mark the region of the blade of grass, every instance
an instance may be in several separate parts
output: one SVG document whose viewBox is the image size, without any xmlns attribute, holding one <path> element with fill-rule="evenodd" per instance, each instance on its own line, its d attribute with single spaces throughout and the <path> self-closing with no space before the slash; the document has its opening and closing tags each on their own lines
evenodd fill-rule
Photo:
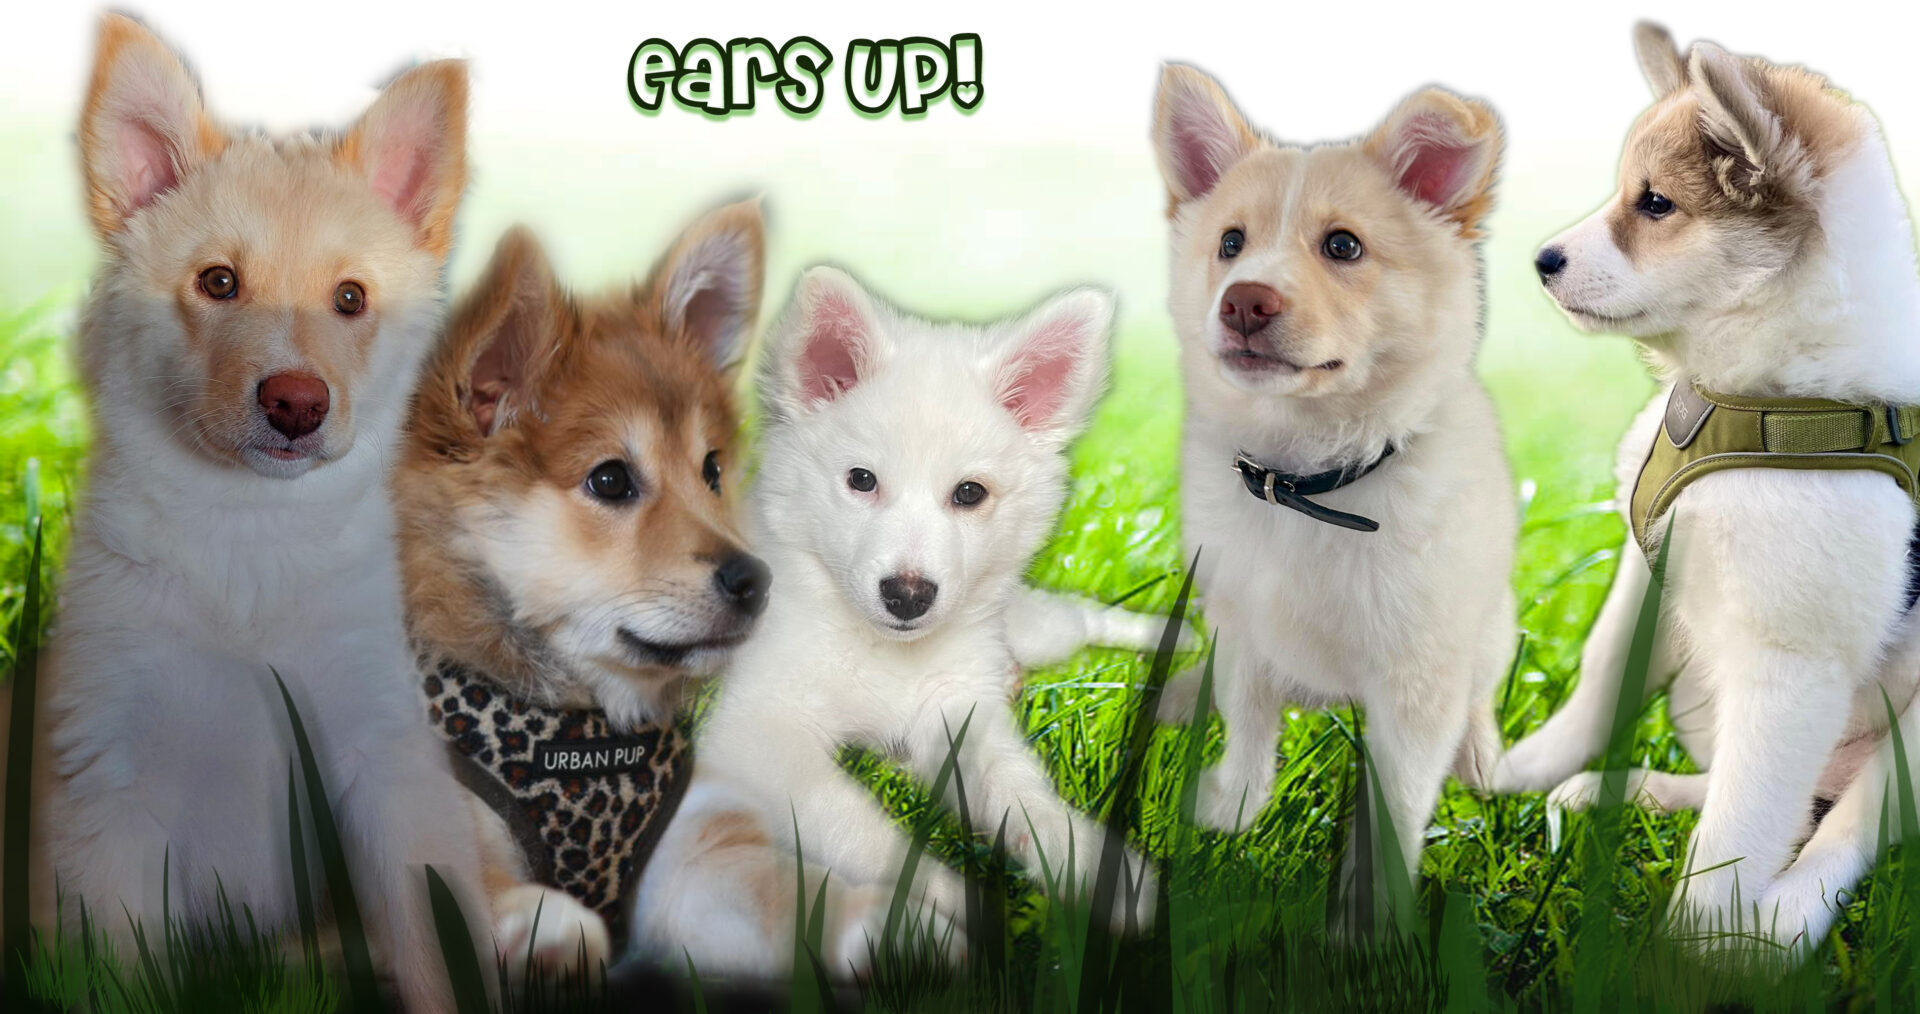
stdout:
<svg viewBox="0 0 1920 1014">
<path fill-rule="evenodd" d="M 1189 565 L 1152 660 L 1146 684 L 1127 728 L 1125 752 L 1103 821 L 1109 832 L 1103 842 L 1089 913 L 1089 942 L 1080 972 L 1081 982 L 1078 994 L 1078 1010 L 1091 1013 L 1110 1003 L 1117 1007 L 1125 1003 L 1124 998 L 1111 995 L 1101 987 L 1115 980 L 1110 953 L 1095 961 L 1091 941 L 1099 937 L 1095 927 L 1111 926 L 1123 864 L 1127 823 L 1137 804 L 1144 765 L 1163 690 L 1172 668 L 1201 555 L 1197 550 Z M 1126 915 L 1130 926 L 1134 915 L 1130 910 Z"/>
<path fill-rule="evenodd" d="M 363 1014 L 378 1011 L 383 1007 L 374 974 L 369 945 L 346 859 L 343 845 L 309 738 L 291 694 L 277 670 L 270 670 L 283 696 L 294 737 L 317 843 L 327 881 L 346 972 L 352 1009 Z"/>
<path fill-rule="evenodd" d="M 919 862 L 926 849 L 939 815 L 936 809 L 930 808 L 917 826 L 894 888 L 883 936 L 883 944 L 889 946 L 898 939 L 897 934 L 912 891 Z M 935 799 L 945 798 L 946 786 L 954 771 L 973 716 L 971 709 L 957 732 L 949 731 L 950 748 L 938 771 L 931 789 L 931 797 Z"/>
<path fill-rule="evenodd" d="M 318 948 L 317 917 L 305 847 L 303 824 L 299 814 L 299 799 L 292 758 L 290 756 L 287 779 L 290 862 L 301 934 L 303 954 L 310 964 L 317 961 Z"/>
<path fill-rule="evenodd" d="M 4 915 L 0 917 L 0 939 L 4 939 L 4 966 L 0 971 L 10 1006 L 20 1010 L 25 1003 L 24 983 L 30 943 L 29 865 L 32 776 L 40 614 L 40 577 L 44 527 L 32 513 L 28 522 L 34 529 L 24 604 L 15 638 L 15 659 L 11 678 L 4 825 L 5 866 L 0 883 L 0 894 L 4 894 Z"/>
<path fill-rule="evenodd" d="M 1629 766 L 1660 619 L 1667 562 L 1678 509 L 1669 511 L 1659 548 L 1651 562 L 1650 579 L 1640 605 L 1619 688 L 1605 752 L 1598 800 L 1590 815 L 1582 883 L 1582 907 L 1574 970 L 1573 1007 L 1577 1014 L 1615 1009 L 1621 1000 L 1618 982 L 1606 968 L 1619 942 L 1614 916 L 1615 880 L 1624 834 Z"/>
<path fill-rule="evenodd" d="M 432 914 L 445 968 L 449 978 L 457 1011 L 461 1014 L 489 1014 L 486 989 L 469 926 L 454 894 L 431 864 L 426 864 L 425 873 Z"/>
</svg>

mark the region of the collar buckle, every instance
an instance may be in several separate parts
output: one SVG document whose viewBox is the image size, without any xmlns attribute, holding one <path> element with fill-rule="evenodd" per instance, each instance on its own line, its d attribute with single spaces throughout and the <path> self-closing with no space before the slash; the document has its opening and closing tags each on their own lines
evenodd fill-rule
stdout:
<svg viewBox="0 0 1920 1014">
<path fill-rule="evenodd" d="M 1903 446 L 1907 444 L 1913 439 L 1913 435 L 1904 433 L 1901 428 L 1899 411 L 1896 406 L 1890 404 L 1883 407 L 1889 435 L 1889 441 L 1898 446 Z"/>
</svg>

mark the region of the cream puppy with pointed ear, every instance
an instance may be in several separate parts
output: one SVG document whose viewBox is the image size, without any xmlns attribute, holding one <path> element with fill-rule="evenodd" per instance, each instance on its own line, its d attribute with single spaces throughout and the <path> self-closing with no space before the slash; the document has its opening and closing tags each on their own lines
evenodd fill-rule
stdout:
<svg viewBox="0 0 1920 1014">
<path fill-rule="evenodd" d="M 1203 780 L 1199 816 L 1223 830 L 1252 825 L 1271 795 L 1276 737 L 1286 702 L 1364 705 L 1367 743 L 1403 855 L 1387 859 L 1416 869 L 1425 829 L 1449 768 L 1470 780 L 1489 767 L 1499 746 L 1490 701 L 1514 643 L 1513 601 L 1508 585 L 1518 520 L 1493 405 L 1473 372 L 1481 320 L 1479 226 L 1489 208 L 1501 134 L 1489 107 L 1434 88 L 1412 95 L 1363 140 L 1304 147 L 1275 144 L 1249 126 L 1212 78 L 1171 64 L 1161 79 L 1153 138 L 1171 201 L 1171 307 L 1180 341 L 1187 405 L 1183 452 L 1183 509 L 1187 549 L 1201 553 L 1198 585 L 1218 642 L 1215 699 L 1228 727 L 1225 757 Z M 1191 675 L 1168 694 L 1167 717 L 1183 717 L 1193 702 Z"/>
<path fill-rule="evenodd" d="M 296 925 L 287 800 L 295 744 L 274 670 L 282 676 L 312 740 L 377 957 L 392 971 L 409 1011 L 448 1009 L 445 971 L 429 920 L 423 865 L 431 864 L 462 892 L 478 886 L 475 830 L 441 748 L 423 724 L 413 658 L 404 633 L 393 512 L 384 489 L 416 370 L 442 318 L 442 272 L 465 176 L 466 70 L 459 62 L 424 63 L 394 80 L 355 127 L 337 137 L 272 138 L 227 130 L 209 117 L 181 60 L 135 21 L 105 17 L 79 136 L 89 210 L 105 254 L 79 336 L 79 357 L 91 404 L 93 441 L 50 654 L 41 676 L 32 884 L 42 925 L 51 930 L 56 881 L 73 927 L 79 903 L 131 955 L 129 915 L 157 940 L 167 899 L 173 917 L 213 918 L 220 892 L 267 932 Z"/>
<path fill-rule="evenodd" d="M 643 952 L 705 971 L 776 973 L 792 959 L 797 850 L 808 861 L 807 897 L 826 879 L 825 964 L 833 975 L 858 973 L 881 936 L 909 840 L 867 791 L 835 762 L 838 749 L 852 743 L 889 755 L 930 784 L 965 729 L 947 802 L 959 806 L 961 786 L 973 827 L 990 836 L 1004 823 L 1009 852 L 1037 876 L 1044 861 L 1058 887 L 1078 891 L 1098 870 L 1107 832 L 1065 803 L 1029 745 L 1008 697 L 1021 653 L 1010 643 L 1010 614 L 1030 602 L 1021 577 L 1053 528 L 1067 492 L 1066 447 L 1084 426 L 1105 378 L 1112 302 L 1099 290 L 1068 291 L 1023 317 L 982 327 L 920 320 L 885 306 L 836 269 L 808 271 L 762 356 L 761 401 L 765 414 L 759 470 L 750 499 L 757 512 L 753 544 L 774 572 L 775 589 L 760 628 L 739 650 L 698 744 L 695 780 L 645 874 L 635 920 Z M 958 874 L 924 858 L 913 886 L 917 916 L 963 945 L 964 891 Z M 1121 852 L 1138 904 L 1117 906 L 1116 922 L 1150 923 L 1154 892 L 1139 855 Z"/>
</svg>

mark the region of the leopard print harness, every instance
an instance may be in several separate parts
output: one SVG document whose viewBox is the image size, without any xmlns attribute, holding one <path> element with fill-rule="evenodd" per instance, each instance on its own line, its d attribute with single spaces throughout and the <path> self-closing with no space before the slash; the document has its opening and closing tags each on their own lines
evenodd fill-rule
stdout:
<svg viewBox="0 0 1920 1014">
<path fill-rule="evenodd" d="M 535 881 L 562 889 L 604 918 L 616 939 L 623 937 L 632 892 L 648 857 L 678 805 L 691 771 L 691 744 L 683 728 L 670 721 L 617 731 L 598 709 L 548 707 L 513 697 L 492 681 L 451 663 L 428 670 L 422 684 L 433 726 L 449 744 L 457 779 L 502 818 L 519 848 Z"/>
</svg>

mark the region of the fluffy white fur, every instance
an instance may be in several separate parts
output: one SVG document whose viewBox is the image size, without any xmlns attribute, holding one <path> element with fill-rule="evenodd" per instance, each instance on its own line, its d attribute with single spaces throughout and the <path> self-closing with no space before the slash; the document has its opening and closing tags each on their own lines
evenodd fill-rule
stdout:
<svg viewBox="0 0 1920 1014">
<path fill-rule="evenodd" d="M 427 910 L 423 864 L 431 863 L 462 893 L 479 886 L 473 824 L 441 749 L 426 728 L 403 626 L 392 514 L 384 484 L 414 372 L 440 320 L 440 255 L 417 247 L 377 270 L 381 301 L 363 372 L 334 376 L 336 406 L 351 394 L 354 418 L 327 421 L 315 454 L 293 463 L 215 458 L 176 412 L 183 394 L 221 383 L 201 374 L 175 300 L 151 295 L 154 277 L 191 285 L 200 263 L 168 259 L 169 232 L 235 173 L 253 186 L 220 207 L 240 223 L 257 223 L 258 198 L 296 204 L 303 196 L 275 189 L 286 178 L 263 139 L 208 165 L 176 157 L 183 174 L 157 182 L 150 165 L 103 150 L 89 168 L 95 186 L 133 195 L 101 218 L 108 253 L 79 336 L 96 424 L 84 498 L 76 520 L 52 645 L 42 670 L 33 868 L 36 922 L 51 931 L 56 880 L 72 927 L 82 902 L 125 960 L 133 953 L 132 919 L 157 943 L 167 894 L 173 918 L 215 918 L 217 890 L 267 932 L 295 926 L 286 798 L 295 742 L 273 669 L 284 678 L 312 740 L 377 956 L 395 974 L 409 1010 L 431 1011 L 451 1006 Z M 130 21 L 109 17 L 103 35 L 103 99 L 85 127 L 90 136 L 193 138 L 199 106 L 191 81 L 166 49 Z M 388 114 L 416 125 L 367 135 L 394 159 L 407 160 L 453 136 L 435 124 L 434 93 L 409 74 L 383 98 Z M 261 370 L 312 368 L 297 359 L 290 306 L 284 327 L 233 333 Z M 413 227 L 373 198 L 342 213 L 348 224 L 386 218 L 385 231 L 357 236 L 372 249 L 405 248 Z M 251 384 L 231 393 L 241 417 L 258 413 Z M 326 243 L 355 238 L 335 220 L 314 227 Z"/>
<path fill-rule="evenodd" d="M 807 862 L 808 897 L 829 872 L 824 963 L 834 974 L 858 973 L 878 941 L 908 840 L 866 789 L 837 766 L 836 751 L 847 743 L 880 751 L 930 783 L 965 725 L 958 765 L 974 829 L 991 836 L 1004 819 L 1010 853 L 1029 868 L 1090 881 L 1108 834 L 1061 800 L 1011 708 L 1020 667 L 1074 650 L 1083 636 L 1140 648 L 1153 643 L 1157 622 L 1022 588 L 1021 575 L 1052 529 L 1067 489 L 1066 445 L 1083 425 L 1104 380 L 1111 302 L 1105 294 L 1084 289 L 1059 296 L 1023 319 L 982 328 L 920 321 L 882 306 L 837 270 L 807 272 L 764 354 L 761 396 L 768 416 L 755 488 L 756 548 L 772 566 L 777 585 L 759 630 L 741 649 L 700 739 L 695 782 L 648 868 L 634 919 L 640 949 L 677 962 L 683 949 L 702 971 L 777 972 L 791 959 L 796 845 Z M 964 944 L 964 888 L 958 874 L 928 859 L 920 865 L 914 897 L 918 912 L 958 950 Z M 936 583 L 936 597 L 926 614 L 906 622 L 888 611 L 879 582 L 905 573 Z M 1115 919 L 1148 919 L 1154 893 L 1140 856 L 1125 853 L 1140 901 Z M 971 509 L 954 503 L 955 488 L 968 480 L 986 486 L 987 497 Z M 877 485 L 865 493 L 848 484 L 854 468 L 871 471 Z"/>
<path fill-rule="evenodd" d="M 1630 772 L 1629 793 L 1656 807 L 1703 809 L 1687 853 L 1691 877 L 1674 901 L 1675 918 L 1702 928 L 1757 932 L 1804 951 L 1823 941 L 1847 891 L 1872 863 L 1885 802 L 1892 834 L 1900 827 L 1883 690 L 1896 711 L 1912 757 L 1920 720 L 1910 707 L 1920 675 L 1920 621 L 1902 609 L 1914 508 L 1895 482 L 1871 473 L 1756 470 L 1714 472 L 1685 489 L 1674 505 L 1664 604 L 1648 691 L 1668 690 L 1677 733 L 1705 775 Z M 1661 321 L 1631 330 L 1665 376 L 1697 378 L 1713 391 L 1763 396 L 1793 395 L 1900 404 L 1920 402 L 1920 291 L 1907 212 L 1877 128 L 1860 112 L 1861 137 L 1810 193 L 1819 228 L 1793 262 L 1730 280 L 1693 276 L 1669 258 L 1641 273 L 1609 243 L 1600 214 L 1549 241 L 1567 252 L 1567 267 L 1547 287 L 1562 304 L 1659 308 Z M 1640 602 L 1649 582 L 1648 563 L 1631 539 L 1620 549 L 1620 570 L 1584 650 L 1580 681 L 1566 705 L 1504 758 L 1494 779 L 1501 790 L 1554 790 L 1554 803 L 1577 808 L 1594 802 L 1598 775 L 1577 771 L 1604 747 Z M 1642 29 L 1641 57 L 1658 94 L 1701 85 L 1701 62 L 1726 55 L 1697 45 L 1689 74 L 1660 29 Z M 1666 404 L 1665 389 L 1634 422 L 1619 447 L 1617 502 L 1625 506 Z M 1817 793 L 1838 801 L 1797 855 Z M 1577 324 L 1605 327 L 1576 313 Z"/>
<path fill-rule="evenodd" d="M 1469 779 L 1489 768 L 1498 743 L 1490 700 L 1513 646 L 1513 605 L 1508 585 L 1517 520 L 1494 409 L 1472 370 L 1479 331 L 1479 261 L 1472 240 L 1441 213 L 1473 196 L 1490 175 L 1496 136 L 1476 142 L 1448 134 L 1437 147 L 1480 169 L 1443 175 L 1454 188 L 1416 198 L 1394 177 L 1415 157 L 1397 148 L 1433 144 L 1434 118 L 1397 112 L 1384 128 L 1383 165 L 1312 161 L 1323 154 L 1267 145 L 1245 128 L 1180 124 L 1179 117 L 1239 118 L 1222 94 L 1216 102 L 1175 101 L 1180 93 L 1218 89 L 1196 72 L 1175 66 L 1162 81 L 1161 161 L 1174 197 L 1171 307 L 1181 345 L 1187 409 L 1183 447 L 1183 513 L 1188 551 L 1200 553 L 1199 590 L 1218 644 L 1214 698 L 1228 728 L 1225 755 L 1202 779 L 1198 817 L 1222 830 L 1249 827 L 1270 799 L 1281 716 L 1290 701 L 1313 706 L 1356 703 L 1366 708 L 1366 741 L 1403 854 L 1374 860 L 1416 868 L 1430 814 L 1450 766 Z M 1365 243 L 1401 235 L 1404 247 L 1381 252 L 1400 266 L 1362 299 L 1347 325 L 1321 329 L 1290 319 L 1314 291 L 1305 283 L 1318 267 L 1320 215 L 1368 214 L 1381 223 L 1406 220 L 1405 232 L 1355 225 Z M 1219 353 L 1229 338 L 1217 312 L 1227 287 L 1243 280 L 1273 285 L 1290 309 L 1274 323 L 1305 363 L 1341 357 L 1338 370 L 1312 383 L 1313 369 L 1250 377 Z M 1241 452 L 1272 468 L 1305 473 L 1372 462 L 1390 442 L 1398 451 L 1375 472 L 1315 501 L 1380 522 L 1374 534 L 1338 528 L 1251 497 L 1232 465 Z M 1246 137 L 1238 159 L 1211 177 L 1230 209 L 1190 187 L 1174 137 Z M 1304 230 L 1310 240 L 1263 245 L 1248 225 L 1247 250 L 1231 261 L 1217 259 L 1218 229 L 1258 220 L 1269 234 Z M 1191 673 L 1168 698 L 1163 715 L 1184 720 L 1197 688 Z M 1318 194 L 1343 193 L 1350 207 L 1328 211 Z M 1363 181 L 1366 197 L 1354 198 L 1336 174 Z M 1347 342 L 1339 352 L 1318 351 L 1334 340 Z"/>
</svg>

